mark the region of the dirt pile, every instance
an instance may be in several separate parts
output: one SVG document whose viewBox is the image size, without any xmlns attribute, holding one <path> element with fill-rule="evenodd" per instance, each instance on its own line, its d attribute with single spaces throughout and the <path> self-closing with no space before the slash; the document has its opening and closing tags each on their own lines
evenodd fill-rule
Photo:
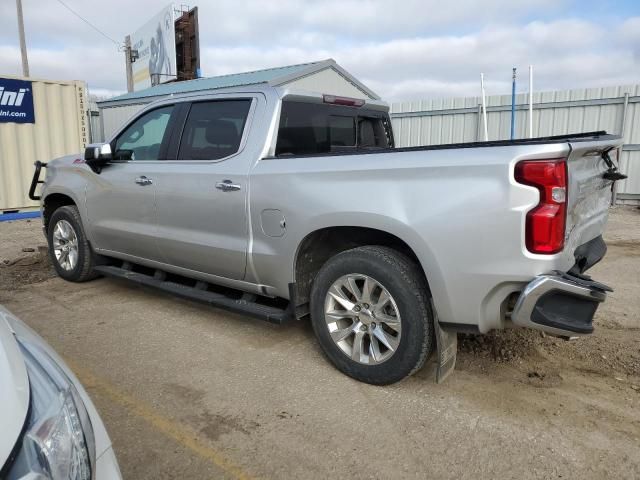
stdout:
<svg viewBox="0 0 640 480">
<path fill-rule="evenodd" d="M 36 250 L 35 248 L 24 248 L 22 255 L 12 259 L 5 259 L 0 262 L 0 292 L 14 290 L 26 285 L 43 282 L 55 276 L 55 272 L 49 259 L 46 248 L 40 248 Z"/>
<path fill-rule="evenodd" d="M 640 377 L 640 344 L 637 330 L 609 328 L 596 323 L 596 330 L 593 335 L 570 340 L 561 339 L 530 330 L 509 330 L 494 332 L 484 335 L 459 335 L 459 359 L 463 368 L 475 367 L 484 370 L 492 364 L 502 364 L 515 367 L 524 372 L 532 379 L 544 379 L 549 370 L 560 370 L 569 368 L 587 373 L 597 374 L 609 377 Z"/>
</svg>

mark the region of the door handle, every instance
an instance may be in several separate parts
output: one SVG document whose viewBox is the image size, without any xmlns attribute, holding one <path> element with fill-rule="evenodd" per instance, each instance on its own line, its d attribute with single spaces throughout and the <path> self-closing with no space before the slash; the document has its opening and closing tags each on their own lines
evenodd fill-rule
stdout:
<svg viewBox="0 0 640 480">
<path fill-rule="evenodd" d="M 225 180 L 221 182 L 217 182 L 215 185 L 216 188 L 225 192 L 241 190 L 241 186 L 237 184 L 233 184 L 231 180 Z"/>
<path fill-rule="evenodd" d="M 142 186 L 150 185 L 153 183 L 152 179 L 148 178 L 145 176 L 140 176 L 135 179 L 135 183 Z"/>
</svg>

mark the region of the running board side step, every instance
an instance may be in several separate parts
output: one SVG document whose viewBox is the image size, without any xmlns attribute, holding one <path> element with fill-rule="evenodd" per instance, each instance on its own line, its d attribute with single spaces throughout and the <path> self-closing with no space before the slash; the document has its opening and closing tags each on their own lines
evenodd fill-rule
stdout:
<svg viewBox="0 0 640 480">
<path fill-rule="evenodd" d="M 241 298 L 235 298 L 219 293 L 209 291 L 203 288 L 202 282 L 197 282 L 193 287 L 170 281 L 165 280 L 166 276 L 158 273 L 165 273 L 157 270 L 155 275 L 148 275 L 127 269 L 128 265 L 123 268 L 115 266 L 102 265 L 94 267 L 96 271 L 106 276 L 128 280 L 147 287 L 151 287 L 177 296 L 207 304 L 236 313 L 243 314 L 277 324 L 282 324 L 294 318 L 289 310 L 256 303 L 252 297 L 245 295 Z"/>
</svg>

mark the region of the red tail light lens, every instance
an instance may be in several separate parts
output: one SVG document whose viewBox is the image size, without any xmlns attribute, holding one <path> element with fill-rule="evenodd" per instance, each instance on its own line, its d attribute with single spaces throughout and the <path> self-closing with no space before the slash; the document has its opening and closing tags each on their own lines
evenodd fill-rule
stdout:
<svg viewBox="0 0 640 480">
<path fill-rule="evenodd" d="M 540 191 L 540 201 L 538 205 L 527 213 L 526 222 L 525 239 L 527 248 L 530 252 L 540 254 L 553 254 L 561 251 L 564 247 L 566 222 L 567 182 L 567 168 L 566 159 L 557 159 L 553 160 L 530 160 L 519 162 L 515 168 L 515 178 L 517 182 L 535 187 Z"/>
</svg>

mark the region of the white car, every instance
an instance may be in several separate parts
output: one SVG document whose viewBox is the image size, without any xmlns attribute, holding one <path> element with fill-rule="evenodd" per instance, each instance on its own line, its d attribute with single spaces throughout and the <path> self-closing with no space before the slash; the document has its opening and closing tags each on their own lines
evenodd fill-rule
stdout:
<svg viewBox="0 0 640 480">
<path fill-rule="evenodd" d="M 91 400 L 75 376 L 48 344 L 31 329 L 0 305 L 0 478 L 4 480 L 87 480 L 92 479 L 101 480 L 122 479 L 121 474 L 106 430 Z"/>
</svg>

